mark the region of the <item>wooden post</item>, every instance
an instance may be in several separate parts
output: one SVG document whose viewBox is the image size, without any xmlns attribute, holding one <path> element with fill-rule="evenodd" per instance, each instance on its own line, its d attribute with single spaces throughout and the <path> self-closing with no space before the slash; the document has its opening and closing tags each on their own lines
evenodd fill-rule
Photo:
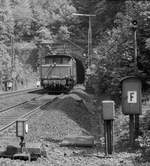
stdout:
<svg viewBox="0 0 150 166">
<path fill-rule="evenodd" d="M 134 117 L 134 115 L 129 115 L 129 128 L 130 140 L 130 144 L 133 145 L 134 144 L 134 140 L 135 136 L 134 137 L 135 130 Z"/>
<path fill-rule="evenodd" d="M 108 150 L 107 137 L 107 122 L 108 121 L 104 120 L 104 131 L 105 145 L 105 153 L 106 157 L 108 154 Z"/>
<path fill-rule="evenodd" d="M 111 120 L 107 121 L 107 132 L 108 138 L 107 136 L 108 148 L 108 154 L 112 154 L 112 144 L 111 140 L 112 142 L 111 138 L 112 134 L 111 133 L 111 121 L 109 121 Z"/>
<path fill-rule="evenodd" d="M 139 134 L 139 115 L 137 115 L 139 114 L 135 115 L 135 138 L 138 138 Z"/>
<path fill-rule="evenodd" d="M 111 120 L 111 133 L 112 137 L 111 135 L 112 148 L 112 154 L 114 151 L 114 120 Z"/>
<path fill-rule="evenodd" d="M 105 142 L 105 155 L 112 154 L 113 152 L 114 147 L 113 142 L 113 120 L 104 120 L 104 128 Z"/>
</svg>

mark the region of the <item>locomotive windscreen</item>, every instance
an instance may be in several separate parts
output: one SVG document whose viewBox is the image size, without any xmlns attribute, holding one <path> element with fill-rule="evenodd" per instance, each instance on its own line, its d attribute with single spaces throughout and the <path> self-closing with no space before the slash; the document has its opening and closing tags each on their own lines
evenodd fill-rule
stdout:
<svg viewBox="0 0 150 166">
<path fill-rule="evenodd" d="M 60 64 L 68 64 L 71 58 L 72 57 L 63 56 L 65 57 L 55 56 L 47 56 L 46 55 L 44 64 L 55 64 L 53 63 Z"/>
</svg>

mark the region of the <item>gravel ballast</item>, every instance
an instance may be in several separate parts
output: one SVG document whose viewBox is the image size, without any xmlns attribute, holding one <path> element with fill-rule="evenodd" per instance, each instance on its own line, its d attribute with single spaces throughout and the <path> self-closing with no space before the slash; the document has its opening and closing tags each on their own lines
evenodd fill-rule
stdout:
<svg viewBox="0 0 150 166">
<path fill-rule="evenodd" d="M 61 141 L 66 135 L 90 135 L 95 136 L 95 139 L 98 139 L 101 135 L 100 127 L 99 124 L 100 120 L 100 116 L 96 116 L 96 115 L 89 112 L 88 112 L 86 107 L 84 103 L 83 102 L 79 102 L 74 99 L 74 93 L 72 98 L 71 95 L 69 95 L 63 98 L 59 98 L 57 99 L 51 104 L 44 108 L 43 109 L 45 110 L 42 116 L 38 119 L 39 124 L 37 125 L 35 124 L 33 125 L 34 129 L 32 129 L 32 135 L 29 137 L 31 141 L 36 140 L 42 136 L 43 137 Z M 38 121 L 34 122 L 32 123 L 38 123 L 36 122 Z M 36 132 L 36 131 L 40 131 L 41 132 Z"/>
<path fill-rule="evenodd" d="M 97 110 L 93 102 L 92 98 L 88 95 L 84 96 L 85 94 L 81 92 L 81 95 L 79 95 L 79 89 L 78 92 L 71 95 L 71 94 L 56 99 L 51 103 L 42 109 L 40 113 L 38 113 L 32 118 L 28 121 L 29 127 L 29 131 L 26 137 L 26 142 L 35 142 L 42 143 L 45 148 L 47 152 L 47 158 L 42 157 L 36 161 L 30 162 L 18 161 L 14 161 L 7 159 L 0 159 L 0 163 L 3 161 L 16 165 L 21 166 L 25 165 L 28 166 L 80 166 L 124 166 L 134 166 L 135 162 L 134 159 L 137 154 L 127 153 L 122 153 L 114 154 L 113 157 L 105 158 L 104 155 L 104 149 L 100 146 L 96 146 L 91 148 L 87 147 L 86 148 L 82 147 L 61 147 L 60 144 L 64 138 L 69 135 L 84 136 L 94 136 L 95 141 L 99 142 L 101 137 L 103 136 L 103 123 L 102 123 L 100 110 Z M 92 109 L 91 112 L 87 109 L 86 103 L 91 106 Z M 85 102 L 80 102 L 80 98 Z M 79 97 L 74 95 L 75 94 Z"/>
</svg>

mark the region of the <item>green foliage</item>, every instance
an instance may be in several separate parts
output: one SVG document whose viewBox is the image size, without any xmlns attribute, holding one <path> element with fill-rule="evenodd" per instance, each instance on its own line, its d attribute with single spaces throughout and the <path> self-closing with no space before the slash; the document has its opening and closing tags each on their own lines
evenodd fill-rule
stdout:
<svg viewBox="0 0 150 166">
<path fill-rule="evenodd" d="M 70 33 L 67 27 L 65 26 L 60 26 L 58 34 L 58 37 L 63 40 L 70 38 Z"/>
<path fill-rule="evenodd" d="M 145 111 L 143 111 L 143 117 L 141 118 L 141 122 L 142 126 L 141 124 L 140 129 L 142 131 L 142 135 L 138 137 L 137 141 L 139 144 L 141 148 L 142 155 L 142 159 L 143 158 L 146 160 L 150 161 L 150 130 L 149 132 L 150 127 L 149 110 Z"/>
<path fill-rule="evenodd" d="M 76 7 L 77 11 L 77 13 L 90 14 L 94 14 L 97 16 L 93 17 L 92 18 L 92 31 L 93 41 L 93 45 L 97 45 L 99 41 L 102 37 L 106 29 L 112 28 L 114 24 L 113 22 L 117 12 L 122 11 L 124 6 L 124 1 L 120 1 L 112 0 L 114 1 L 104 0 L 98 0 L 92 1 L 88 0 L 84 1 L 84 0 L 79 1 L 81 0 L 75 1 L 77 0 L 72 0 L 75 7 Z M 78 17 L 74 26 L 72 37 L 75 42 L 80 45 L 87 48 L 87 41 L 88 23 L 88 18 L 86 17 Z M 73 34 L 78 34 L 76 35 Z"/>
<path fill-rule="evenodd" d="M 3 4 L 0 7 L 4 14 L 0 14 L 1 19 L 0 22 L 0 41 L 2 49 L 1 54 L 5 52 L 6 57 L 11 57 L 12 48 L 11 37 L 14 37 L 14 50 L 17 60 L 21 63 L 25 64 L 30 63 L 36 71 L 34 63 L 38 62 L 38 51 L 39 41 L 53 43 L 58 40 L 69 39 L 87 50 L 87 38 L 88 26 L 89 26 L 87 17 L 76 17 L 72 15 L 73 12 L 96 14 L 96 16 L 92 18 L 92 29 L 94 56 L 93 61 L 95 61 L 97 66 L 97 74 L 102 91 L 110 93 L 114 96 L 116 96 L 116 92 L 119 93 L 119 79 L 127 75 L 144 75 L 148 75 L 150 71 L 149 63 L 150 59 L 148 55 L 150 50 L 150 43 L 149 34 L 150 36 L 149 18 L 150 2 L 146 1 L 135 1 L 129 0 L 119 1 L 99 0 L 92 1 L 76 0 L 32 0 L 33 1 L 25 0 L 5 0 Z M 138 51 L 138 67 L 140 69 L 135 71 L 134 45 L 133 30 L 130 25 L 132 19 L 137 19 L 138 21 L 137 37 Z M 11 58 L 9 58 L 9 62 L 5 60 L 8 64 L 8 71 L 11 63 Z M 36 58 L 36 60 L 32 59 Z"/>
<path fill-rule="evenodd" d="M 141 152 L 142 156 L 141 156 L 144 160 L 149 161 L 150 161 L 150 132 L 149 131 L 145 131 L 143 135 L 144 136 L 139 136 L 137 140 L 137 141 L 139 144 L 141 148 Z"/>
<path fill-rule="evenodd" d="M 22 22 L 26 22 L 30 19 L 32 19 L 32 12 L 30 2 L 29 0 L 20 0 L 16 1 L 16 3 L 13 9 L 13 16 L 15 20 L 15 21 L 19 21 L 20 20 Z"/>
<path fill-rule="evenodd" d="M 11 58 L 10 56 L 11 48 L 9 44 L 11 42 L 10 37 L 12 34 L 13 26 L 14 24 L 12 14 L 10 9 L 10 5 L 9 1 L 4 1 L 0 2 L 0 62 L 1 60 L 0 67 L 0 74 L 1 72 L 0 84 L 1 86 L 2 77 L 4 78 L 3 74 L 4 75 L 7 77 L 10 76 L 11 68 Z"/>
<path fill-rule="evenodd" d="M 99 85 L 100 93 L 108 93 L 114 99 L 118 102 L 120 97 L 120 79 L 126 76 L 134 75 L 139 77 L 144 81 L 148 79 L 149 65 L 150 60 L 148 55 L 149 43 L 149 39 L 146 32 L 150 33 L 149 32 L 148 27 L 146 30 L 146 26 L 145 18 L 147 21 L 148 17 L 145 13 L 149 8 L 146 3 L 150 4 L 149 2 L 139 2 L 127 1 L 124 3 L 125 9 L 121 12 L 119 11 L 115 16 L 113 27 L 105 30 L 105 31 L 101 37 L 98 41 L 98 45 L 94 48 L 96 61 L 97 65 L 97 74 L 99 78 Z M 135 49 L 134 30 L 130 22 L 135 19 L 138 20 L 142 20 L 140 25 L 138 23 L 137 31 L 137 35 L 138 55 L 136 60 L 135 58 Z M 143 34 L 140 33 L 143 32 Z"/>
<path fill-rule="evenodd" d="M 139 12 L 138 20 L 139 24 L 138 33 L 138 43 L 140 55 L 138 58 L 139 64 L 139 68 L 144 71 L 148 76 L 150 72 L 149 64 L 150 60 L 150 57 L 147 55 L 150 53 L 149 44 L 150 27 L 150 23 L 149 25 L 150 19 L 149 15 L 150 9 L 150 3 L 148 2 L 139 2 L 137 6 L 138 6 Z"/>
<path fill-rule="evenodd" d="M 126 28 L 128 26 L 126 25 L 125 25 L 121 22 L 118 20 L 122 17 L 119 18 L 119 15 L 118 15 L 115 23 L 118 24 L 116 28 L 114 28 L 111 30 L 106 31 L 104 35 L 96 49 L 96 53 L 98 58 L 99 63 L 98 64 L 98 70 L 97 74 L 99 75 L 99 81 L 100 89 L 102 89 L 102 93 L 107 93 L 111 95 L 113 99 L 117 101 L 120 96 L 120 79 L 125 76 L 129 74 L 134 74 L 134 50 L 131 44 L 131 43 L 133 43 L 132 38 L 128 39 L 128 41 L 126 36 L 130 35 L 125 33 L 128 32 Z M 125 16 L 124 19 L 125 21 Z"/>
<path fill-rule="evenodd" d="M 12 66 L 14 66 L 13 70 L 17 73 L 17 77 L 21 77 L 26 76 L 25 71 L 32 67 L 35 72 L 37 69 L 37 64 L 33 64 L 38 62 L 38 49 L 37 44 L 39 41 L 53 43 L 57 38 L 59 39 L 70 38 L 70 33 L 67 25 L 72 18 L 71 13 L 75 12 L 75 8 L 72 5 L 71 1 L 65 0 L 55 0 L 57 1 L 49 0 L 42 0 L 44 1 L 36 0 L 31 1 L 27 0 L 4 0 L 0 2 L 0 52 L 1 62 L 0 67 L 2 76 L 4 74 L 3 67 L 7 73 L 11 73 Z M 14 53 L 14 62 L 12 59 Z M 27 66 L 30 64 L 31 66 Z"/>
</svg>

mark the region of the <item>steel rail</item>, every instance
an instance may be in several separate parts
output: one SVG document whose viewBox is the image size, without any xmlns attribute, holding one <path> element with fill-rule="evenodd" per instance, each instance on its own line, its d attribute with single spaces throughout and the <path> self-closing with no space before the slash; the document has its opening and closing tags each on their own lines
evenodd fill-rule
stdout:
<svg viewBox="0 0 150 166">
<path fill-rule="evenodd" d="M 26 89 L 14 91 L 8 92 L 0 93 L 0 98 L 3 97 L 8 96 L 6 97 L 10 97 L 14 95 L 19 95 L 23 93 L 34 92 L 44 89 L 42 88 L 33 88 L 31 89 Z"/>
<path fill-rule="evenodd" d="M 0 132 L 5 131 L 3 130 L 7 129 L 15 123 L 16 123 L 17 120 L 21 118 L 24 118 L 33 114 L 37 112 L 37 110 L 38 112 L 40 108 L 48 104 L 49 103 L 50 103 L 56 98 L 52 99 L 52 100 L 45 103 L 41 105 L 27 113 L 17 118 L 8 124 L 1 128 L 0 127 Z M 28 120 L 28 119 L 27 118 L 27 120 Z"/>
<path fill-rule="evenodd" d="M 18 104 L 13 105 L 9 107 L 5 108 L 1 110 L 0 109 L 0 113 L 7 111 L 9 111 L 14 108 L 24 104 L 31 101 L 36 99 L 42 96 L 37 96 L 39 97 L 34 97 L 29 100 L 22 102 Z"/>
</svg>

